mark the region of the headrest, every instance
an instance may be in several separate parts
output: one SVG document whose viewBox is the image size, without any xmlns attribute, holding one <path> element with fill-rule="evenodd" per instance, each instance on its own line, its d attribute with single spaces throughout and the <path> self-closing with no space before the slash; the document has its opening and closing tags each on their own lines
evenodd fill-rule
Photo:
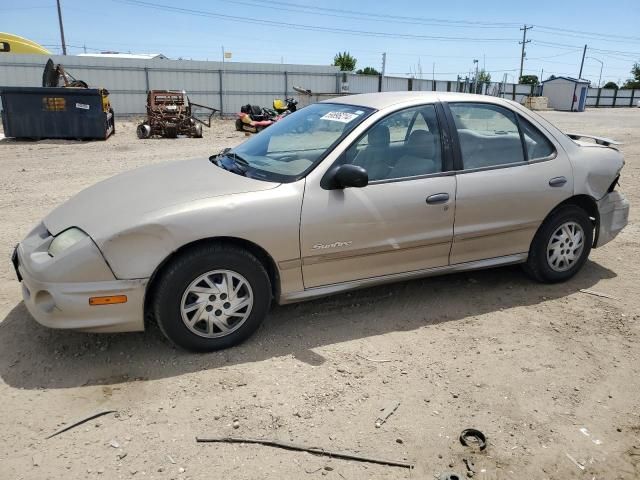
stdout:
<svg viewBox="0 0 640 480">
<path fill-rule="evenodd" d="M 390 140 L 390 132 L 388 127 L 384 125 L 378 125 L 373 128 L 368 134 L 368 142 L 370 146 L 380 147 L 384 147 L 389 146 Z"/>
<path fill-rule="evenodd" d="M 433 158 L 435 147 L 434 135 L 424 130 L 414 130 L 408 138 L 407 144 L 410 154 L 422 158 Z"/>
</svg>

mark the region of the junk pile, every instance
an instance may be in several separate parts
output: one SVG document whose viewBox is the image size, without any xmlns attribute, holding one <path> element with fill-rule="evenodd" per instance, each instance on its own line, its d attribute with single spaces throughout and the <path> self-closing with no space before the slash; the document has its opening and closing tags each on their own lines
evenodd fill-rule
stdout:
<svg viewBox="0 0 640 480">
<path fill-rule="evenodd" d="M 212 116 L 220 110 L 191 102 L 185 91 L 173 90 L 152 90 L 147 93 L 146 118 L 137 128 L 137 136 L 142 140 L 153 136 L 169 138 L 175 138 L 180 135 L 196 138 L 202 138 L 202 129 L 203 125 L 210 128 Z M 195 109 L 203 109 L 208 111 L 206 122 L 196 116 Z"/>
<path fill-rule="evenodd" d="M 43 72 L 42 87 L 0 87 L 0 97 L 2 101 L 2 120 L 5 136 L 23 139 L 59 138 L 64 139 L 106 139 L 115 132 L 114 112 L 108 99 L 109 92 L 103 88 L 89 88 L 86 82 L 76 79 L 64 69 L 63 65 L 56 65 L 49 59 Z"/>
<path fill-rule="evenodd" d="M 245 105 L 241 107 L 241 112 L 237 114 L 235 125 L 237 131 L 243 131 L 251 133 L 256 133 L 278 121 L 297 110 L 298 101 L 293 98 L 286 98 L 284 101 L 280 99 L 274 99 L 273 104 L 273 109 L 250 104 Z"/>
</svg>

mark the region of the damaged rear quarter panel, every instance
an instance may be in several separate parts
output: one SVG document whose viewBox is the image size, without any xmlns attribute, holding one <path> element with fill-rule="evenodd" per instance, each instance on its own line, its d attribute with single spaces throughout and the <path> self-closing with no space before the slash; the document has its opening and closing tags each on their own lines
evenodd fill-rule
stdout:
<svg viewBox="0 0 640 480">
<path fill-rule="evenodd" d="M 574 188 L 576 194 L 585 194 L 590 196 L 596 200 L 599 200 L 607 194 L 608 189 L 619 173 L 624 164 L 623 156 L 620 152 L 612 148 L 604 147 L 589 143 L 585 144 L 576 144 L 576 148 L 569 155 L 573 167 L 574 177 Z"/>
</svg>

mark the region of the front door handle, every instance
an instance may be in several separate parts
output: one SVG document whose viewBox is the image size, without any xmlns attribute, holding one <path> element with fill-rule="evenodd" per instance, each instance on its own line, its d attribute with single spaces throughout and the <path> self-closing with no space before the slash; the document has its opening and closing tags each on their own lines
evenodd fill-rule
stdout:
<svg viewBox="0 0 640 480">
<path fill-rule="evenodd" d="M 568 180 L 563 176 L 559 176 L 561 177 L 555 177 L 549 180 L 549 185 L 552 187 L 560 187 L 566 184 Z"/>
<path fill-rule="evenodd" d="M 428 204 L 440 204 L 445 203 L 449 201 L 449 194 L 447 193 L 437 193 L 439 194 L 434 194 L 427 197 L 426 202 Z"/>
</svg>

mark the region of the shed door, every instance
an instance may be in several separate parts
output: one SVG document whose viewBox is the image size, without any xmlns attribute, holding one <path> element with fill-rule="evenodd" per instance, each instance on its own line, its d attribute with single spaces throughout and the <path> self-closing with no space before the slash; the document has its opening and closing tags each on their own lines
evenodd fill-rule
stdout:
<svg viewBox="0 0 640 480">
<path fill-rule="evenodd" d="M 579 100 L 579 104 L 578 111 L 584 111 L 585 107 L 586 99 L 587 87 L 582 87 L 581 90 Z"/>
</svg>

